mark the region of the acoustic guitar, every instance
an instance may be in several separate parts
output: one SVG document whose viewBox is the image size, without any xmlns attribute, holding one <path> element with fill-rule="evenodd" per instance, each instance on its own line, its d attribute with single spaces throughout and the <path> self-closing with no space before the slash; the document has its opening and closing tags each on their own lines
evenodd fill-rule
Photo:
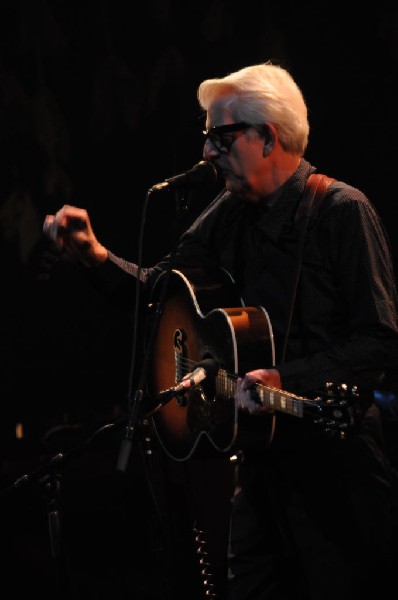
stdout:
<svg viewBox="0 0 398 600">
<path fill-rule="evenodd" d="M 235 452 L 238 447 L 256 440 L 271 443 L 274 434 L 278 412 L 298 418 L 308 419 L 326 432 L 337 432 L 341 437 L 356 423 L 358 407 L 355 389 L 349 392 L 344 385 L 337 387 L 327 384 L 324 392 L 308 398 L 256 383 L 253 393 L 259 404 L 270 408 L 273 412 L 264 412 L 254 416 L 238 409 L 235 397 L 237 377 L 250 370 L 271 367 L 275 361 L 274 341 L 270 319 L 264 307 L 245 307 L 238 294 L 233 280 L 227 271 L 221 269 L 205 270 L 198 268 L 172 269 L 165 288 L 165 273 L 160 277 L 154 288 L 149 314 L 154 315 L 160 311 L 155 334 L 147 391 L 153 407 L 148 412 L 154 430 L 164 451 L 174 460 L 183 461 L 193 457 L 208 457 Z M 190 382 L 188 376 L 202 365 L 212 364 L 210 369 L 205 368 L 200 383 Z M 152 331 L 154 316 L 148 318 L 148 338 Z"/>
</svg>

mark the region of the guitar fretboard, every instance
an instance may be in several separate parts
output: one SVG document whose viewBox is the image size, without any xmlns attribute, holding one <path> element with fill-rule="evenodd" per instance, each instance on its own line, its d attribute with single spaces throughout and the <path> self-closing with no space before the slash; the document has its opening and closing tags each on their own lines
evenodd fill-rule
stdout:
<svg viewBox="0 0 398 600">
<path fill-rule="evenodd" d="M 299 397 L 293 394 L 260 384 L 256 384 L 256 391 L 253 395 L 254 399 L 257 399 L 262 406 L 273 409 L 277 411 L 286 413 L 300 418 L 304 418 L 304 403 L 307 399 Z M 219 369 L 216 379 L 216 390 L 218 394 L 222 394 L 233 397 L 235 396 L 237 383 L 235 377 L 229 374 L 223 369 Z"/>
<path fill-rule="evenodd" d="M 304 404 L 302 399 L 299 399 L 295 396 L 286 392 L 282 392 L 274 388 L 268 387 L 258 384 L 256 386 L 259 397 L 263 406 L 277 410 L 277 411 L 287 413 L 294 416 L 302 418 L 304 415 Z"/>
</svg>

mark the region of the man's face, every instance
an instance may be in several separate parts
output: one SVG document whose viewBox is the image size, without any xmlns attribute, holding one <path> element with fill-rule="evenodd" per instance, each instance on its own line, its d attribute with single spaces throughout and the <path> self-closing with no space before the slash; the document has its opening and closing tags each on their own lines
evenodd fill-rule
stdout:
<svg viewBox="0 0 398 600">
<path fill-rule="evenodd" d="M 263 154 L 264 140 L 256 128 L 245 123 L 234 121 L 229 107 L 233 96 L 222 96 L 212 104 L 207 114 L 206 127 L 206 139 L 203 152 L 204 158 L 212 162 L 224 179 L 226 188 L 233 193 L 247 200 L 255 200 L 258 196 L 258 185 L 263 176 L 264 166 L 264 158 Z"/>
</svg>

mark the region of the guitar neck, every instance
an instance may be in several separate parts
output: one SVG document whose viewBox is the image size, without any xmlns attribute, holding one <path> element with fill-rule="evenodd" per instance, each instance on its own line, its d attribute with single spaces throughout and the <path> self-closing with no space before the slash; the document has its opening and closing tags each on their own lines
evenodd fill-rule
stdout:
<svg viewBox="0 0 398 600">
<path fill-rule="evenodd" d="M 255 387 L 257 394 L 254 394 L 254 399 L 257 398 L 261 406 L 280 412 L 301 418 L 304 418 L 304 409 L 307 399 L 282 390 L 257 383 Z M 229 374 L 224 369 L 219 369 L 216 380 L 217 393 L 224 394 L 232 397 L 236 396 L 237 378 Z"/>
</svg>

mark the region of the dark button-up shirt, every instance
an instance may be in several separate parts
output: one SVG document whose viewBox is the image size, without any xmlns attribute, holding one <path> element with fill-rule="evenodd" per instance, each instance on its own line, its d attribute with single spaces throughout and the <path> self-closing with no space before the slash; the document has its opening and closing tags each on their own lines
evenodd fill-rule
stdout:
<svg viewBox="0 0 398 600">
<path fill-rule="evenodd" d="M 361 191 L 339 181 L 334 181 L 316 213 L 312 215 L 306 237 L 297 292 L 293 294 L 295 277 L 300 258 L 298 254 L 300 231 L 303 224 L 295 218 L 307 179 L 316 169 L 302 158 L 298 169 L 277 192 L 255 204 L 245 202 L 224 189 L 209 205 L 180 239 L 173 266 L 220 267 L 230 272 L 245 306 L 262 306 L 269 316 L 274 335 L 276 351 L 276 367 L 280 372 L 284 389 L 297 392 L 316 389 L 328 382 L 356 385 L 369 388 L 377 386 L 385 371 L 398 364 L 397 296 L 392 261 L 386 232 L 374 207 Z M 141 277 L 149 289 L 170 261 L 167 256 L 154 267 L 142 270 Z M 136 266 L 121 260 L 111 254 L 103 271 L 115 269 L 115 264 L 136 275 Z M 288 326 L 288 315 L 294 299 L 294 310 L 285 353 L 282 357 Z"/>
</svg>

